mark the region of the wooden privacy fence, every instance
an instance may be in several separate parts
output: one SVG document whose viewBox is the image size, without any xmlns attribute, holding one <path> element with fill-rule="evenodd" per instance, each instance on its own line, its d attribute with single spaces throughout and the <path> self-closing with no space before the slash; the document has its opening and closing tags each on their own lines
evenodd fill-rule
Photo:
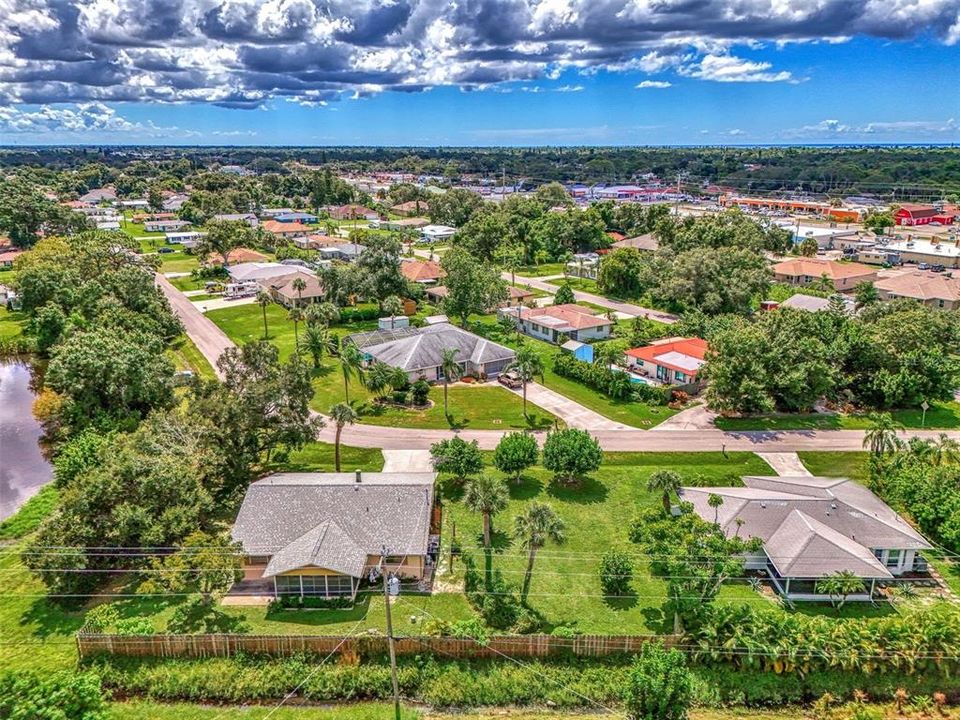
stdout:
<svg viewBox="0 0 960 720">
<path fill-rule="evenodd" d="M 98 634 L 77 634 L 77 641 L 80 658 L 101 654 L 150 657 L 229 657 L 239 652 L 280 656 L 302 653 L 327 654 L 336 652 L 372 656 L 386 654 L 388 650 L 388 638 L 380 635 L 342 636 L 262 635 L 225 634 L 127 636 Z M 545 657 L 566 653 L 578 656 L 602 656 L 636 652 L 646 643 L 659 640 L 670 646 L 676 640 L 673 636 L 639 635 L 583 635 L 567 638 L 538 634 L 492 636 L 484 643 L 467 638 L 425 636 L 396 638 L 396 652 L 400 655 L 425 654 L 461 658 L 492 658 L 504 655 L 512 657 Z"/>
</svg>

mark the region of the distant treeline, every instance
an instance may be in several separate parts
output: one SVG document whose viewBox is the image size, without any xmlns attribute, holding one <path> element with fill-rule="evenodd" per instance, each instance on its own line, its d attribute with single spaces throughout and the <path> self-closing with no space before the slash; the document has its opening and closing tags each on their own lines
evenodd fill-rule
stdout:
<svg viewBox="0 0 960 720">
<path fill-rule="evenodd" d="M 144 162 L 189 165 L 192 172 L 224 165 L 241 165 L 256 173 L 295 172 L 297 163 L 328 166 L 337 171 L 388 171 L 438 175 L 453 181 L 464 175 L 478 175 L 498 180 L 505 177 L 508 184 L 520 182 L 533 186 L 551 181 L 597 183 L 627 182 L 649 172 L 671 183 L 679 182 L 688 191 L 710 182 L 747 192 L 774 193 L 799 191 L 833 195 L 870 194 L 894 200 L 953 198 L 960 195 L 960 147 L 935 146 L 787 147 L 558 147 L 491 148 L 343 147 L 296 148 L 212 147 L 126 147 L 45 147 L 0 149 L 0 167 L 35 166 L 51 169 L 73 169 L 95 162 L 118 168 Z"/>
</svg>

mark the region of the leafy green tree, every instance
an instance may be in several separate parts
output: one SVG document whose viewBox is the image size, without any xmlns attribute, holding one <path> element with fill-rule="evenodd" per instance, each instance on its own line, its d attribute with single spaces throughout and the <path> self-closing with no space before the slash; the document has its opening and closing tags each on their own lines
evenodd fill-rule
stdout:
<svg viewBox="0 0 960 720">
<path fill-rule="evenodd" d="M 629 555 L 621 550 L 612 549 L 607 551 L 602 555 L 599 567 L 599 574 L 602 591 L 605 596 L 624 596 L 630 592 L 630 586 L 633 579 L 633 564 Z"/>
<path fill-rule="evenodd" d="M 648 643 L 642 647 L 629 672 L 624 695 L 624 704 L 630 720 L 685 720 L 692 697 L 692 678 L 683 653 L 673 649 L 667 649 L 660 643 Z"/>
<path fill-rule="evenodd" d="M 458 483 L 462 483 L 469 477 L 476 475 L 483 470 L 483 458 L 476 440 L 468 443 L 458 436 L 451 439 L 438 442 L 431 445 L 430 451 L 434 466 L 438 471 L 451 474 Z"/>
<path fill-rule="evenodd" d="M 360 417 L 349 404 L 342 402 L 334 405 L 330 410 L 330 418 L 334 422 L 336 430 L 335 435 L 335 468 L 336 472 L 341 472 L 341 437 L 342 431 L 345 426 L 354 424 Z"/>
<path fill-rule="evenodd" d="M 49 235 L 72 234 L 89 229 L 84 216 L 47 199 L 32 183 L 18 180 L 11 182 L 0 180 L 0 234 L 7 235 L 16 247 L 28 248 L 34 245 L 42 233 Z"/>
<path fill-rule="evenodd" d="M 303 319 L 303 311 L 298 305 L 289 309 L 288 313 L 288 317 L 294 324 L 295 335 L 294 350 L 295 354 L 299 353 L 301 348 L 299 336 L 299 324 Z"/>
<path fill-rule="evenodd" d="M 509 218 L 503 211 L 490 205 L 482 207 L 473 213 L 469 221 L 459 229 L 455 237 L 455 249 L 461 249 L 467 251 L 480 262 L 486 262 L 492 260 L 496 251 L 510 234 Z"/>
<path fill-rule="evenodd" d="M 657 292 L 667 302 L 679 308 L 698 308 L 708 314 L 730 313 L 747 314 L 751 311 L 754 298 L 766 295 L 771 277 L 769 266 L 763 255 L 753 250 L 737 247 L 720 247 L 715 249 L 709 248 L 697 248 L 678 254 L 671 263 L 669 272 L 664 275 Z"/>
<path fill-rule="evenodd" d="M 549 540 L 558 545 L 563 544 L 566 539 L 564 522 L 549 504 L 537 501 L 529 504 L 524 513 L 516 516 L 515 521 L 514 535 L 521 548 L 525 550 L 528 554 L 521 594 L 521 599 L 525 604 L 528 594 L 536 557 L 539 551 Z"/>
<path fill-rule="evenodd" d="M 662 503 L 665 514 L 669 515 L 671 511 L 671 496 L 677 494 L 682 484 L 682 480 L 678 473 L 671 470 L 658 470 L 651 475 L 647 483 L 647 489 L 651 492 L 660 492 L 662 497 Z"/>
<path fill-rule="evenodd" d="M 445 312 L 459 319 L 461 326 L 466 327 L 470 314 L 485 314 L 500 303 L 507 299 L 507 288 L 495 267 L 484 264 L 468 251 L 457 247 L 444 254 L 441 265 L 446 274 L 443 282 L 448 292 L 441 303 Z"/>
<path fill-rule="evenodd" d="M 573 200 L 563 185 L 557 182 L 550 182 L 538 187 L 534 195 L 535 200 L 541 204 L 546 210 L 555 207 L 567 207 L 573 205 Z"/>
<path fill-rule="evenodd" d="M 798 249 L 800 255 L 804 257 L 815 257 L 819 250 L 819 246 L 815 238 L 807 237 L 800 242 Z"/>
<path fill-rule="evenodd" d="M 429 202 L 429 215 L 432 222 L 457 227 L 461 227 L 467 223 L 475 212 L 484 204 L 483 197 L 476 192 L 462 188 L 452 188 L 446 192 L 432 197 Z"/>
<path fill-rule="evenodd" d="M 100 461 L 100 454 L 104 449 L 109 447 L 114 435 L 108 433 L 103 433 L 94 428 L 87 428 L 59 446 L 53 462 L 55 483 L 58 488 L 64 488 L 71 484 L 78 478 L 96 466 Z"/>
<path fill-rule="evenodd" d="M 440 369 L 443 376 L 444 398 L 444 413 L 445 417 L 449 417 L 448 402 L 448 388 L 451 381 L 455 382 L 461 378 L 463 370 L 461 364 L 457 357 L 460 350 L 456 348 L 447 348 L 441 351 L 441 360 Z"/>
<path fill-rule="evenodd" d="M 886 233 L 886 229 L 895 225 L 895 221 L 891 212 L 870 211 L 863 219 L 862 223 L 865 228 L 872 231 L 875 235 L 882 235 Z"/>
<path fill-rule="evenodd" d="M 523 411 L 524 417 L 527 417 L 527 384 L 538 377 L 542 379 L 544 372 L 544 365 L 541 356 L 529 346 L 525 345 L 517 349 L 514 360 L 506 369 L 516 373 L 522 384 Z"/>
<path fill-rule="evenodd" d="M 364 250 L 353 264 L 359 286 L 363 294 L 380 302 L 388 296 L 405 296 L 408 283 L 400 271 L 400 261 L 402 250 L 401 243 L 394 237 L 387 235 L 371 235 L 363 239 Z"/>
<path fill-rule="evenodd" d="M 563 305 L 576 303 L 574 293 L 569 284 L 565 283 L 560 285 L 554 295 L 553 301 L 553 305 Z"/>
<path fill-rule="evenodd" d="M 598 442 L 587 431 L 574 428 L 568 428 L 548 433 L 543 449 L 543 466 L 554 473 L 560 482 L 574 482 L 578 478 L 599 468 L 602 461 L 602 452 Z"/>
<path fill-rule="evenodd" d="M 708 496 L 708 506 L 714 509 L 714 524 L 719 526 L 719 522 L 718 518 L 719 508 L 724 504 L 724 500 L 721 495 L 714 493 L 710 493 Z"/>
<path fill-rule="evenodd" d="M 224 268 L 229 266 L 229 257 L 237 248 L 253 246 L 256 236 L 254 230 L 244 221 L 211 220 L 204 225 L 204 234 L 198 240 L 195 252 L 202 257 L 207 256 L 218 256 L 222 259 Z"/>
<path fill-rule="evenodd" d="M 309 324 L 318 324 L 328 326 L 339 321 L 340 317 L 339 309 L 333 303 L 325 301 L 311 304 L 305 309 L 304 314 L 305 321 Z"/>
<path fill-rule="evenodd" d="M 92 673 L 77 673 L 65 671 L 37 673 L 30 671 L 8 672 L 0 674 L 0 718 L 12 720 L 106 720 L 109 712 L 99 677 Z"/>
<path fill-rule="evenodd" d="M 651 260 L 646 258 L 640 250 L 630 247 L 615 248 L 604 257 L 599 269 L 597 279 L 598 286 L 603 292 L 620 297 L 629 298 L 639 297 L 655 283 L 650 268 Z"/>
<path fill-rule="evenodd" d="M 504 435 L 498 443 L 494 452 L 493 463 L 496 468 L 505 474 L 513 476 L 515 482 L 519 483 L 522 472 L 528 468 L 536 464 L 539 454 L 536 438 L 527 432 L 515 432 Z"/>
<path fill-rule="evenodd" d="M 516 271 L 523 266 L 525 253 L 523 246 L 518 243 L 506 243 L 497 247 L 494 253 L 494 262 L 500 267 L 511 274 L 511 285 L 516 285 Z"/>
<path fill-rule="evenodd" d="M 505 483 L 500 479 L 488 474 L 482 474 L 477 477 L 469 479 L 465 485 L 463 501 L 466 507 L 472 511 L 481 514 L 483 519 L 483 541 L 486 548 L 491 548 L 492 522 L 492 517 L 506 509 L 509 501 L 509 494 Z"/>
<path fill-rule="evenodd" d="M 828 595 L 832 604 L 838 613 L 841 610 L 849 595 L 864 591 L 864 581 L 849 570 L 840 570 L 818 579 L 816 585 L 817 592 Z"/>
<path fill-rule="evenodd" d="M 140 585 L 140 592 L 151 594 L 167 592 L 175 593 L 196 592 L 201 596 L 203 604 L 210 605 L 214 599 L 224 595 L 234 583 L 243 579 L 243 551 L 239 543 L 231 542 L 221 535 L 196 531 L 188 535 L 174 553 L 160 557 L 154 557 L 148 570 L 149 579 Z"/>
</svg>

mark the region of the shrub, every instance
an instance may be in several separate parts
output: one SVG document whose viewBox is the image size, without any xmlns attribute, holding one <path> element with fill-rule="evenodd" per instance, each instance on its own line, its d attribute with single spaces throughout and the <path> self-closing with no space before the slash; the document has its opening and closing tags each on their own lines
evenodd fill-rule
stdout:
<svg viewBox="0 0 960 720">
<path fill-rule="evenodd" d="M 603 365 L 590 363 L 578 360 L 572 354 L 558 353 L 554 359 L 554 371 L 559 375 L 581 383 L 615 399 L 624 399 L 628 398 L 654 405 L 666 405 L 670 400 L 670 388 L 665 386 L 654 386 L 643 383 L 631 383 L 626 373 L 618 370 L 613 370 Z"/>
<path fill-rule="evenodd" d="M 353 607 L 354 601 L 348 597 L 333 597 L 329 598 L 317 597 L 302 597 L 298 595 L 282 595 L 272 600 L 268 608 L 270 612 L 288 609 L 344 609 Z"/>
<path fill-rule="evenodd" d="M 90 673 L 78 674 L 66 672 L 39 675 L 35 673 L 21 672 L 0 675 L 0 717 L 12 720 L 30 720 L 42 718 L 46 720 L 103 720 L 108 716 L 99 678 Z"/>
<path fill-rule="evenodd" d="M 624 701 L 629 717 L 635 720 L 685 720 L 691 699 L 691 678 L 683 653 L 676 650 L 668 650 L 655 642 L 643 647 L 629 673 L 625 690 Z"/>
<path fill-rule="evenodd" d="M 633 569 L 630 557 L 627 553 L 614 549 L 604 553 L 601 559 L 599 570 L 601 587 L 604 595 L 611 596 L 619 596 L 627 594 L 630 590 L 630 585 L 633 578 Z"/>
<path fill-rule="evenodd" d="M 409 397 L 408 392 L 404 390 L 394 390 L 391 395 L 392 401 L 397 404 L 402 405 L 407 404 Z"/>
<path fill-rule="evenodd" d="M 145 618 L 134 617 L 121 619 L 115 622 L 115 633 L 119 635 L 140 636 L 153 635 L 156 631 L 153 625 L 149 619 Z"/>
<path fill-rule="evenodd" d="M 422 406 L 427 404 L 430 387 L 429 383 L 423 378 L 419 378 L 412 386 L 411 392 L 413 404 L 418 406 Z"/>
<path fill-rule="evenodd" d="M 570 428 L 549 433 L 543 446 L 543 466 L 556 474 L 557 479 L 570 482 L 587 473 L 598 469 L 602 461 L 602 452 L 596 439 L 584 430 Z"/>
</svg>

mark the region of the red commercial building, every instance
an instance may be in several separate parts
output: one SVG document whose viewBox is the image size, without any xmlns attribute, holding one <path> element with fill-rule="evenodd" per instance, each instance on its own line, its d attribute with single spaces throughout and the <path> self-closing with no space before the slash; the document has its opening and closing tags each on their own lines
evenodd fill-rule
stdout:
<svg viewBox="0 0 960 720">
<path fill-rule="evenodd" d="M 934 206 L 917 204 L 905 204 L 900 206 L 894 214 L 895 223 L 899 226 L 916 226 L 929 224 L 935 222 L 945 226 L 954 223 L 954 216 L 949 213 L 937 210 Z"/>
</svg>

